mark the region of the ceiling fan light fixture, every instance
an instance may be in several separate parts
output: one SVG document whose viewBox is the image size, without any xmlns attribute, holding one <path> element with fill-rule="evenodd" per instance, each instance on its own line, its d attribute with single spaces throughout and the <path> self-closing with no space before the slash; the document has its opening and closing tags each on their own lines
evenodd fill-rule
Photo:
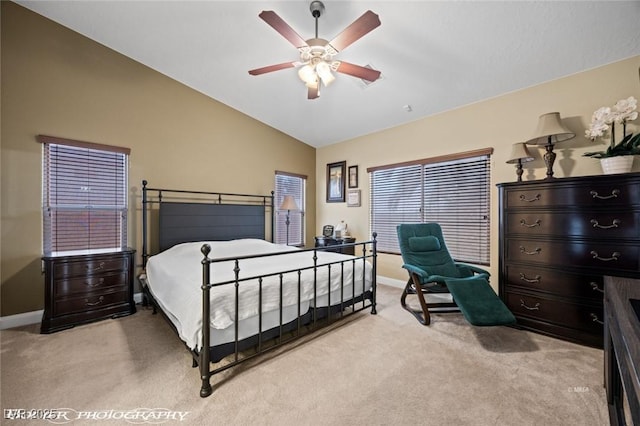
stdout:
<svg viewBox="0 0 640 426">
<path fill-rule="evenodd" d="M 316 84 L 317 80 L 317 76 L 313 66 L 312 66 L 308 64 L 300 68 L 299 72 L 298 70 L 298 75 L 301 80 L 307 85 L 312 84 Z"/>
<path fill-rule="evenodd" d="M 319 62 L 316 66 L 316 71 L 318 75 L 322 81 L 325 87 L 332 83 L 335 79 L 335 76 L 332 74 L 330 65 L 326 62 L 322 61 L 324 62 Z"/>
</svg>

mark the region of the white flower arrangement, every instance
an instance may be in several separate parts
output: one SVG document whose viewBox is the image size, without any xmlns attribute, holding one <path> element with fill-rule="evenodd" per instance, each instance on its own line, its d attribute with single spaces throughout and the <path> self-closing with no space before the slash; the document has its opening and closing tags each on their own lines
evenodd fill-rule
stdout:
<svg viewBox="0 0 640 426">
<path fill-rule="evenodd" d="M 626 99 L 619 100 L 612 108 L 608 107 L 601 107 L 593 113 L 590 127 L 585 131 L 585 136 L 591 140 L 595 140 L 599 137 L 604 137 L 608 130 L 611 130 L 610 141 L 610 146 L 606 151 L 590 152 L 582 155 L 597 158 L 602 158 L 625 155 L 636 155 L 640 154 L 640 135 L 626 134 L 626 126 L 628 121 L 634 120 L 638 117 L 637 106 L 637 101 L 633 96 Z M 623 137 L 620 143 L 616 144 L 615 139 L 615 124 L 621 124 L 623 128 Z"/>
</svg>

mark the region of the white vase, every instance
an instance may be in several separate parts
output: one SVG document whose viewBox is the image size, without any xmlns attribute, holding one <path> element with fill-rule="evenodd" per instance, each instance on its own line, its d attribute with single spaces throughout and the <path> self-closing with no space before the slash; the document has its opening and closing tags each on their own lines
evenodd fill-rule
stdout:
<svg viewBox="0 0 640 426">
<path fill-rule="evenodd" d="M 608 174 L 627 173 L 631 171 L 634 158 L 633 155 L 627 155 L 623 156 L 600 158 L 601 164 L 604 174 Z"/>
</svg>

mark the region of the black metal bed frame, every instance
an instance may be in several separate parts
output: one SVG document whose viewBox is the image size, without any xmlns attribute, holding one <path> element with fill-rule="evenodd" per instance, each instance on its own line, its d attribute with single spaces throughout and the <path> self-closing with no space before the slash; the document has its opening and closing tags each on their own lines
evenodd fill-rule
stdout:
<svg viewBox="0 0 640 426">
<path fill-rule="evenodd" d="M 202 345 L 199 351 L 188 348 L 193 358 L 193 367 L 199 367 L 201 382 L 200 396 L 204 398 L 213 392 L 210 379 L 214 375 L 306 335 L 333 322 L 335 316 L 339 320 L 371 307 L 371 314 L 376 314 L 376 278 L 377 268 L 376 233 L 372 240 L 335 246 L 257 255 L 210 259 L 211 246 L 203 244 L 201 251 L 204 257 L 201 261 L 202 275 L 202 318 L 210 318 L 210 292 L 213 287 L 234 285 L 235 289 L 234 341 L 217 346 L 211 346 L 209 321 L 202 320 Z M 149 256 L 149 230 L 148 217 L 150 213 L 149 205 L 154 204 L 161 206 L 168 201 L 163 199 L 167 193 L 170 199 L 177 198 L 186 204 L 190 215 L 193 204 L 202 205 L 205 210 L 214 205 L 257 206 L 256 211 L 261 211 L 260 206 L 264 207 L 262 219 L 265 224 L 269 218 L 271 239 L 273 243 L 275 220 L 274 195 L 257 195 L 147 188 L 147 181 L 143 180 L 142 206 L 143 228 L 142 261 L 145 269 Z M 240 262 L 247 259 L 285 255 L 302 252 L 309 252 L 313 260 L 313 266 L 286 270 L 264 275 L 240 278 Z M 251 237 L 266 239 L 266 225 L 262 230 L 262 235 L 258 236 L 243 227 L 244 219 L 233 218 L 238 231 L 229 233 L 229 226 L 207 223 L 206 210 L 203 222 L 205 234 L 195 240 L 198 230 L 194 232 L 193 221 L 189 215 L 187 235 L 178 235 L 169 242 L 159 243 L 159 251 L 166 249 L 163 244 L 176 244 L 180 242 L 223 240 Z M 240 283 L 257 279 L 259 288 L 258 334 L 239 340 L 239 321 L 238 312 Z M 263 280 L 270 277 L 280 278 L 279 326 L 263 331 L 262 292 Z M 333 267 L 341 267 L 340 302 L 332 305 L 330 288 L 327 294 L 327 307 L 317 307 L 317 272 L 319 267 L 328 268 L 329 276 Z M 283 324 L 283 275 L 297 273 L 298 297 L 297 306 L 297 317 L 292 321 Z M 317 265 L 317 251 L 335 251 L 346 247 L 361 248 L 363 254 L 348 259 Z M 301 312 L 301 273 L 306 270 L 313 271 L 313 306 L 305 313 Z M 233 261 L 235 278 L 228 281 L 212 283 L 211 266 L 216 263 Z M 347 263 L 355 270 L 357 260 L 363 262 L 362 295 L 355 296 L 355 273 L 350 284 L 344 282 L 344 268 Z M 364 291 L 366 281 L 365 264 L 370 259 L 372 266 L 372 290 Z M 145 284 L 143 288 L 145 296 L 152 304 L 155 314 L 159 306 Z M 232 358 L 225 364 L 211 370 L 210 364 L 218 362 L 225 358 Z M 351 285 L 351 298 L 345 301 L 345 285 Z M 239 355 L 248 348 L 253 348 L 255 353 Z M 165 314 L 159 309 L 175 331 L 173 324 Z M 150 200 L 149 193 L 157 194 L 156 198 Z M 181 228 L 174 223 L 171 231 Z M 254 227 L 256 218 L 248 219 Z M 159 227 L 158 232 L 162 233 L 163 229 Z"/>
</svg>

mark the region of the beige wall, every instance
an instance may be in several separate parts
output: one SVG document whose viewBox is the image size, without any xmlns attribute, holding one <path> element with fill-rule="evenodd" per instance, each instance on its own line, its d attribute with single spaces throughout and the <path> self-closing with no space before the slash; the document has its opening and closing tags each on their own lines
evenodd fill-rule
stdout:
<svg viewBox="0 0 640 426">
<path fill-rule="evenodd" d="M 640 83 L 639 79 L 640 55 L 630 59 L 481 102 L 346 142 L 318 149 L 316 154 L 317 196 L 316 226 L 319 231 L 323 224 L 336 224 L 343 219 L 348 225 L 350 232 L 360 240 L 369 238 L 368 217 L 369 177 L 365 170 L 370 167 L 489 147 L 493 147 L 491 197 L 491 273 L 496 278 L 498 273 L 498 238 L 497 183 L 516 181 L 515 166 L 506 163 L 513 143 L 526 141 L 534 131 L 539 115 L 549 112 L 558 111 L 567 127 L 577 134 L 576 138 L 556 146 L 557 157 L 554 169 L 555 177 L 594 175 L 602 174 L 599 161 L 581 156 L 583 152 L 599 150 L 606 147 L 604 142 L 591 142 L 583 136 L 594 110 L 602 106 L 612 106 L 617 100 L 633 96 L 640 100 Z M 359 165 L 359 187 L 362 193 L 362 207 L 356 207 L 324 203 L 326 163 L 346 160 L 348 165 Z M 378 271 L 380 275 L 403 281 L 407 278 L 399 256 L 379 255 Z M 545 178 L 546 168 L 541 157 L 543 148 L 529 147 L 530 152 L 535 156 L 535 161 L 525 164 L 524 180 Z M 640 171 L 640 160 L 635 159 L 634 171 Z M 629 126 L 632 131 L 640 129 L 638 124 Z M 497 278 L 491 284 L 497 288 Z"/>
<path fill-rule="evenodd" d="M 19 6 L 2 1 L 1 186 L 1 315 L 9 315 L 43 308 L 43 282 L 41 272 L 41 146 L 34 141 L 37 133 L 128 147 L 132 148 L 130 182 L 132 200 L 138 200 L 141 180 L 146 178 L 152 186 L 257 193 L 269 192 L 273 187 L 275 169 L 308 175 L 307 242 L 311 242 L 324 224 L 347 222 L 350 232 L 360 240 L 368 238 L 368 167 L 489 147 L 495 148 L 492 165 L 491 273 L 497 276 L 497 192 L 494 184 L 515 180 L 514 166 L 505 163 L 513 143 L 526 140 L 535 128 L 539 114 L 558 110 L 568 126 L 579 136 L 557 147 L 556 177 L 602 174 L 598 161 L 581 157 L 583 151 L 603 148 L 582 137 L 593 110 L 632 95 L 640 99 L 639 56 L 630 59 L 345 142 L 316 150 Z M 325 203 L 325 164 L 344 160 L 359 167 L 359 187 L 362 192 L 362 207 L 346 207 L 346 203 Z M 405 281 L 405 274 L 398 256 L 380 255 L 379 275 Z M 546 175 L 540 148 L 530 147 L 537 160 L 525 165 L 525 179 L 541 179 Z M 130 214 L 131 245 L 139 249 L 139 210 Z M 634 171 L 640 171 L 640 160 L 636 160 Z"/>
<path fill-rule="evenodd" d="M 111 50 L 13 3 L 3 1 L 1 7 L 2 66 L 1 193 L 1 316 L 42 309 L 44 296 L 40 257 L 42 250 L 41 221 L 41 146 L 34 138 L 38 134 L 130 147 L 130 186 L 131 190 L 130 245 L 140 250 L 140 225 L 139 200 L 141 180 L 146 178 L 151 186 L 200 190 L 268 194 L 274 187 L 276 169 L 308 176 L 307 239 L 313 241 L 315 221 L 315 149 L 290 137 Z"/>
</svg>

